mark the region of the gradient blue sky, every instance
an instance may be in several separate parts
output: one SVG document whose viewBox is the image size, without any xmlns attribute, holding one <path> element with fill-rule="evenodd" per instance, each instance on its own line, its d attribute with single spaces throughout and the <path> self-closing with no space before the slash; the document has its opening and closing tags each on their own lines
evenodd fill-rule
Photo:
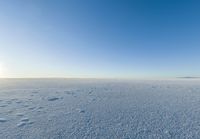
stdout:
<svg viewBox="0 0 200 139">
<path fill-rule="evenodd" d="M 129 78 L 160 78 L 184 76 L 200 76 L 200 2 L 189 0 L 137 0 L 65 0 L 0 0 L 0 57 L 1 77 L 90 77 Z"/>
</svg>

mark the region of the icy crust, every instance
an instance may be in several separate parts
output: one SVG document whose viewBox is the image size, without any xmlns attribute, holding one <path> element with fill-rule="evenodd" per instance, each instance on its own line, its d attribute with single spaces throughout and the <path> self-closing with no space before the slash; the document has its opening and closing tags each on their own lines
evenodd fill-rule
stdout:
<svg viewBox="0 0 200 139">
<path fill-rule="evenodd" d="M 111 139 L 171 139 L 198 139 L 200 136 L 200 81 L 196 80 L 182 81 L 184 80 L 170 81 L 123 81 L 101 80 L 1 80 L 0 85 L 0 139 L 58 139 Z"/>
</svg>

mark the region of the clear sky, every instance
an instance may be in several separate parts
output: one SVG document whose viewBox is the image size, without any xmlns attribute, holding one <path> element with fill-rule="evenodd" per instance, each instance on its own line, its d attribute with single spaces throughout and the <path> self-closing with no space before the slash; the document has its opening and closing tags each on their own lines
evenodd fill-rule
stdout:
<svg viewBox="0 0 200 139">
<path fill-rule="evenodd" d="M 0 77 L 71 77 L 124 78 L 159 78 L 185 76 L 200 76 L 200 2 L 192 0 L 110 0 L 0 0 Z"/>
</svg>

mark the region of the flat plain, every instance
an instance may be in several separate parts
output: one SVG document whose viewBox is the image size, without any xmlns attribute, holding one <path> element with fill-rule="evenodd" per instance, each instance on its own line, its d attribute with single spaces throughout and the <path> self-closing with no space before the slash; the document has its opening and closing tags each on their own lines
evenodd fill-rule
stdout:
<svg viewBox="0 0 200 139">
<path fill-rule="evenodd" d="M 0 79 L 0 138 L 3 139 L 160 139 L 198 139 L 200 135 L 200 80 L 196 79 L 157 80 L 123 80 L 89 79 Z"/>
</svg>

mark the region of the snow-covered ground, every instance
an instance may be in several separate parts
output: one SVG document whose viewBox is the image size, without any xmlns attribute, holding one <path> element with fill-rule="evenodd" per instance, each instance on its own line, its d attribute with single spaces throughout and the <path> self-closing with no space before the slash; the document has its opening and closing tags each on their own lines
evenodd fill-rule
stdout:
<svg viewBox="0 0 200 139">
<path fill-rule="evenodd" d="M 200 80 L 180 80 L 140 81 L 105 80 L 51 79 L 0 79 L 0 139 L 87 139 L 159 139 L 191 139 L 200 139 Z"/>
</svg>

